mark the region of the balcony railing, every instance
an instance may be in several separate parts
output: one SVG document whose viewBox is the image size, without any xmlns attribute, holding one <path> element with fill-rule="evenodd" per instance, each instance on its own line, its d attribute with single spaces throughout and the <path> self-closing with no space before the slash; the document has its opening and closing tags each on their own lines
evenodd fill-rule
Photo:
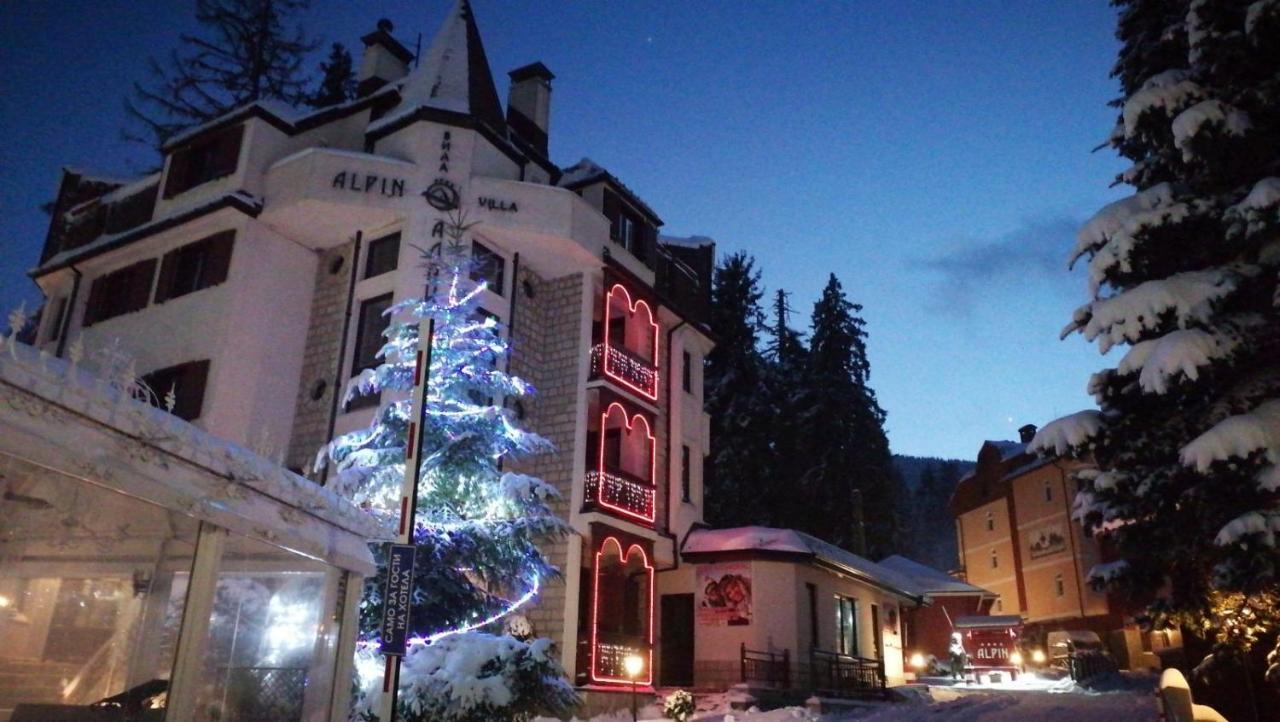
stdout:
<svg viewBox="0 0 1280 722">
<path fill-rule="evenodd" d="M 587 507 L 598 507 L 610 512 L 615 512 L 631 520 L 652 524 L 655 517 L 655 507 L 656 491 L 653 485 L 620 470 L 606 469 L 602 472 L 593 468 L 587 472 L 585 480 L 584 502 Z"/>
<path fill-rule="evenodd" d="M 625 348 L 601 343 L 592 347 L 591 356 L 591 374 L 593 378 L 606 376 L 639 393 L 650 399 L 656 399 L 657 395 L 658 369 L 654 363 Z M 605 351 L 607 347 L 607 359 Z"/>
<path fill-rule="evenodd" d="M 815 649 L 810 650 L 810 686 L 817 692 L 827 696 L 846 697 L 882 697 L 886 695 L 886 681 L 883 661 Z"/>
</svg>

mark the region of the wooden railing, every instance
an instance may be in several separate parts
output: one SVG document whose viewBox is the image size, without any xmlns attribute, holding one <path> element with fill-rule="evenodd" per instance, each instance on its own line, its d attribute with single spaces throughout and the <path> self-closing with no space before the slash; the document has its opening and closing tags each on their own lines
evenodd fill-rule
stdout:
<svg viewBox="0 0 1280 722">
<path fill-rule="evenodd" d="M 584 505 L 589 508 L 596 508 L 609 513 L 619 513 L 623 518 L 651 525 L 655 515 L 656 490 L 652 484 L 620 470 L 606 468 L 603 472 L 593 469 L 586 473 L 584 484 Z"/>
<path fill-rule="evenodd" d="M 740 648 L 740 657 L 741 683 L 756 682 L 782 689 L 789 689 L 791 684 L 789 650 L 784 650 L 780 653 L 748 650 L 744 642 Z"/>
<path fill-rule="evenodd" d="M 591 378 L 610 377 L 637 392 L 649 398 L 656 398 L 657 394 L 658 371 L 655 363 L 623 347 L 609 345 L 607 359 L 605 352 L 606 346 L 602 342 L 591 347 Z"/>
<path fill-rule="evenodd" d="M 887 696 L 887 688 L 883 661 L 814 649 L 810 651 L 810 685 L 816 693 L 840 697 L 850 697 Z"/>
</svg>

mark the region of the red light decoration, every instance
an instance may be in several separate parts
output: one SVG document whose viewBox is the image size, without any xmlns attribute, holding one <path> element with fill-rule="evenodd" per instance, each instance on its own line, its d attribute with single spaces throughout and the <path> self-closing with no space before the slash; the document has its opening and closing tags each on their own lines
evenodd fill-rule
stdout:
<svg viewBox="0 0 1280 722">
<path fill-rule="evenodd" d="M 646 301 L 639 299 L 633 301 L 630 294 L 622 284 L 614 284 L 605 296 L 605 309 L 602 369 L 605 374 L 622 385 L 651 400 L 656 401 L 658 397 L 658 373 L 655 361 L 658 357 L 658 341 L 659 327 L 655 320 L 652 310 Z M 624 353 L 611 353 L 610 331 L 611 315 L 610 311 L 615 293 L 621 293 L 629 316 L 635 316 L 637 311 L 643 307 L 648 323 L 652 330 L 651 357 L 652 375 L 653 380 L 650 388 L 638 386 L 624 375 L 616 371 L 611 367 L 625 359 L 629 360 L 633 356 L 624 348 L 618 350 Z"/>
<path fill-rule="evenodd" d="M 625 567 L 633 552 L 638 552 L 648 577 L 648 622 L 645 635 L 647 649 L 643 651 L 647 657 L 645 668 L 645 679 L 634 681 L 638 684 L 650 685 L 652 680 L 653 620 L 654 575 L 655 569 L 650 563 L 644 550 L 639 544 L 632 544 L 623 555 L 621 542 L 615 537 L 611 536 L 605 539 L 595 555 L 595 570 L 592 608 L 592 646 L 591 677 L 594 682 L 613 684 L 632 684 L 633 680 L 624 677 L 612 676 L 605 670 L 600 670 L 600 646 L 598 641 L 599 625 L 599 598 L 601 560 L 610 544 L 617 548 L 620 564 Z"/>
<path fill-rule="evenodd" d="M 622 416 L 623 423 L 628 432 L 632 430 L 637 420 L 643 423 L 648 446 L 647 450 L 650 462 L 650 473 L 647 481 L 651 488 L 656 480 L 656 442 L 648 421 L 642 414 L 629 415 L 626 410 L 620 403 L 615 401 L 609 405 L 601 417 L 598 456 L 597 497 L 596 501 L 599 505 L 629 517 L 641 520 L 651 524 L 655 521 L 656 514 L 655 505 L 651 502 L 645 504 L 642 512 L 609 502 L 603 488 L 613 477 L 605 471 L 605 440 L 608 420 L 616 408 Z"/>
</svg>

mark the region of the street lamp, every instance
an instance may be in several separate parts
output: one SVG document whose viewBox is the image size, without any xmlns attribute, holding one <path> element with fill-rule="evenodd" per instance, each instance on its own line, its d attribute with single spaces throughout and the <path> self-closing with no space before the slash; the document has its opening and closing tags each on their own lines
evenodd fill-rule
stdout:
<svg viewBox="0 0 1280 722">
<path fill-rule="evenodd" d="M 644 669 L 644 658 L 638 654 L 632 653 L 625 656 L 623 661 L 625 673 L 631 681 L 632 687 L 632 697 L 631 702 L 632 722 L 636 722 L 637 718 L 637 686 L 638 678 Z"/>
</svg>

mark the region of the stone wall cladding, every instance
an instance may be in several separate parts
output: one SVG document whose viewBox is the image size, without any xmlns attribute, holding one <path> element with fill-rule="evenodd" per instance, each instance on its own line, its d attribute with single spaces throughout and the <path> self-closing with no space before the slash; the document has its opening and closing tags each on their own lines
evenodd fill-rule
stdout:
<svg viewBox="0 0 1280 722">
<path fill-rule="evenodd" d="M 588 349 L 582 348 L 580 337 L 584 275 L 577 274 L 551 280 L 543 280 L 527 269 L 522 269 L 514 286 L 517 296 L 511 337 L 510 372 L 534 384 L 537 393 L 520 401 L 524 411 L 523 426 L 547 438 L 555 447 L 555 451 L 526 459 L 512 465 L 518 471 L 539 477 L 556 488 L 562 497 L 553 505 L 554 512 L 567 522 L 570 514 L 569 504 L 572 497 L 577 407 L 583 384 L 578 377 L 580 358 Z M 559 645 L 565 643 L 566 583 L 563 578 L 545 583 L 538 601 L 526 615 L 538 635 L 552 639 Z M 549 543 L 544 551 L 549 561 L 561 570 L 566 577 L 577 574 L 579 570 L 567 568 L 569 544 L 578 540 L 565 538 Z M 522 281 L 527 281 L 535 296 L 530 299 L 524 292 Z"/>
<path fill-rule="evenodd" d="M 342 388 L 334 388 L 338 364 L 347 297 L 355 264 L 352 260 L 354 241 L 323 252 L 319 261 L 303 363 L 300 386 L 297 396 L 295 418 L 286 458 L 286 466 L 300 470 L 315 479 L 312 466 L 317 450 L 327 441 L 329 419 L 335 393 L 342 393 Z M 320 381 L 324 383 L 324 393 L 317 399 L 312 398 L 313 390 Z M 339 258 L 343 261 L 337 273 L 332 273 L 331 268 Z"/>
</svg>

